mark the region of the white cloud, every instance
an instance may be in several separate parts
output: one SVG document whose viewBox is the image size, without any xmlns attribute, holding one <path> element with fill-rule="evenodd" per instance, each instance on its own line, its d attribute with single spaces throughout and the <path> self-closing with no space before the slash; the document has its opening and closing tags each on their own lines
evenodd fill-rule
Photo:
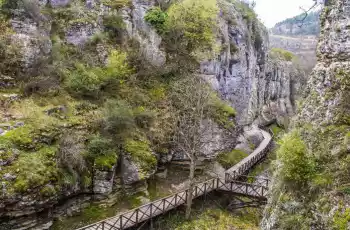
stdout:
<svg viewBox="0 0 350 230">
<path fill-rule="evenodd" d="M 256 4 L 255 11 L 257 12 L 258 16 L 267 27 L 270 28 L 274 26 L 277 23 L 283 20 L 297 15 L 303 12 L 300 8 L 301 7 L 308 9 L 308 7 L 312 6 L 314 2 L 313 0 L 256 0 Z"/>
</svg>

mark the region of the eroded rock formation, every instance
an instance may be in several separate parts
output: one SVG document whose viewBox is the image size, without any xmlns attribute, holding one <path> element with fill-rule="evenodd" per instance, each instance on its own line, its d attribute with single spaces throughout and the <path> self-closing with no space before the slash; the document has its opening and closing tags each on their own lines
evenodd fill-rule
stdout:
<svg viewBox="0 0 350 230">
<path fill-rule="evenodd" d="M 350 116 L 349 100 L 350 96 L 350 68 L 349 64 L 350 46 L 349 30 L 350 14 L 350 1 L 345 0 L 328 1 L 321 15 L 321 33 L 317 52 L 318 62 L 310 77 L 301 107 L 294 123 L 293 129 L 281 147 L 276 170 L 274 174 L 273 184 L 268 205 L 265 211 L 265 216 L 261 226 L 264 230 L 277 229 L 301 228 L 310 229 L 349 229 L 349 212 L 350 208 L 348 188 L 349 182 L 349 169 L 348 156 L 350 152 L 349 146 Z M 297 160 L 288 161 L 285 157 L 288 153 Z M 297 146 L 290 143 L 299 143 Z M 290 172 L 289 176 L 284 172 Z"/>
</svg>

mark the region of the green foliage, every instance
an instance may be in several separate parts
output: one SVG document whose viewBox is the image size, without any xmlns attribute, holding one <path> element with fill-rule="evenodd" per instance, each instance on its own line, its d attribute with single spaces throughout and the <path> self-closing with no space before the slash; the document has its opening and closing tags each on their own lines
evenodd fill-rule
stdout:
<svg viewBox="0 0 350 230">
<path fill-rule="evenodd" d="M 143 204 L 142 201 L 142 197 L 147 197 L 147 195 L 143 192 L 137 192 L 137 193 L 127 197 L 128 202 L 131 207 L 131 208 L 135 208 L 141 206 Z"/>
<path fill-rule="evenodd" d="M 279 137 L 279 136 L 285 132 L 285 130 L 277 125 L 278 124 L 274 124 L 268 127 L 271 129 L 271 130 L 275 138 Z"/>
<path fill-rule="evenodd" d="M 76 64 L 74 70 L 65 70 L 65 77 L 66 79 L 65 84 L 68 89 L 72 92 L 76 93 L 83 96 L 97 96 L 103 88 L 110 84 L 116 83 L 123 79 L 133 72 L 126 62 L 126 54 L 121 52 L 117 50 L 113 50 L 109 55 L 108 62 L 106 67 L 92 67 L 79 63 Z"/>
<path fill-rule="evenodd" d="M 22 1 L 23 0 L 1 0 L 0 3 L 0 13 L 5 15 L 9 17 L 10 16 L 12 15 L 12 10 L 17 9 Z"/>
<path fill-rule="evenodd" d="M 106 102 L 104 112 L 104 127 L 107 132 L 112 135 L 112 136 L 117 143 L 121 143 L 128 138 L 136 137 L 139 131 L 146 131 L 150 129 L 154 122 L 156 116 L 155 112 L 149 110 L 142 106 L 137 107 L 133 109 L 127 102 L 114 100 L 110 100 Z"/>
<path fill-rule="evenodd" d="M 232 167 L 238 163 L 243 159 L 249 155 L 241 150 L 233 150 L 230 152 L 224 152 L 219 154 L 217 158 L 218 162 L 226 169 L 228 169 Z"/>
<path fill-rule="evenodd" d="M 307 151 L 306 146 L 303 140 L 302 140 L 298 131 L 293 131 L 282 138 L 279 142 L 279 148 L 277 151 L 277 159 L 282 163 L 280 175 L 287 183 L 289 183 L 294 186 L 300 186 L 308 183 L 310 179 L 314 176 L 315 170 L 315 164 L 314 159 L 307 155 Z"/>
<path fill-rule="evenodd" d="M 115 164 L 117 162 L 118 156 L 115 149 L 113 147 L 111 140 L 106 139 L 98 135 L 94 136 L 93 136 L 89 142 L 88 146 L 88 150 L 86 156 L 90 161 L 94 162 L 95 165 L 98 169 L 103 170 L 110 170 Z"/>
<path fill-rule="evenodd" d="M 124 101 L 114 101 L 110 100 L 105 103 L 104 110 L 104 127 L 106 131 L 112 135 L 113 139 L 120 143 L 125 139 L 131 136 L 135 133 L 136 127 L 133 112 L 130 106 Z"/>
<path fill-rule="evenodd" d="M 16 129 L 8 131 L 5 135 L 1 136 L 0 137 L 0 141 L 8 141 L 15 145 L 17 148 L 21 149 L 28 150 L 32 149 L 36 147 L 34 142 L 35 132 L 34 128 L 33 127 L 29 125 L 25 125 Z"/>
<path fill-rule="evenodd" d="M 238 215 L 233 215 L 228 211 L 219 209 L 209 208 L 202 212 L 197 212 L 196 215 L 191 215 L 194 217 L 190 220 L 186 220 L 184 216 L 176 213 L 166 218 L 160 219 L 159 223 L 155 225 L 160 227 L 155 229 L 170 230 L 212 230 L 214 229 L 221 230 L 242 229 L 257 230 L 258 228 L 253 219 L 256 217 L 247 210 L 245 210 L 244 215 L 236 216 Z"/>
<path fill-rule="evenodd" d="M 250 24 L 257 19 L 257 16 L 253 9 L 250 8 L 249 5 L 241 1 L 238 1 L 234 0 L 233 2 L 238 11 L 242 14 L 243 18 L 247 21 L 248 24 Z"/>
<path fill-rule="evenodd" d="M 217 26 L 216 19 L 219 11 L 218 9 L 216 0 L 185 0 L 174 3 L 168 10 L 168 20 L 166 20 L 166 27 L 168 34 L 169 42 L 177 44 L 179 48 L 185 48 L 186 52 L 191 55 L 197 52 L 204 52 L 208 49 L 211 50 L 215 41 L 215 35 L 214 31 Z"/>
<path fill-rule="evenodd" d="M 234 127 L 235 126 L 234 119 L 236 115 L 236 111 L 217 96 L 217 94 L 213 93 L 209 99 L 207 115 L 212 118 L 219 124 L 225 128 L 229 129 Z"/>
<path fill-rule="evenodd" d="M 165 24 L 168 16 L 166 12 L 165 12 L 159 7 L 153 7 L 147 11 L 147 13 L 144 18 L 146 22 L 150 23 L 157 31 L 160 34 L 162 34 L 166 31 Z"/>
<path fill-rule="evenodd" d="M 150 146 L 150 142 L 146 140 L 135 140 L 129 139 L 125 141 L 124 148 L 127 153 L 129 153 L 134 161 L 140 163 L 143 169 L 146 171 L 153 169 L 157 164 L 157 160 L 155 156 L 152 152 Z"/>
<path fill-rule="evenodd" d="M 280 48 L 272 48 L 270 52 L 270 55 L 273 57 L 282 58 L 282 59 L 287 61 L 291 61 L 297 57 L 292 53 L 286 50 L 284 50 Z"/>
<path fill-rule="evenodd" d="M 350 222 L 350 208 L 347 208 L 343 211 L 338 210 L 336 213 L 335 213 L 333 221 L 333 229 L 336 230 L 347 230 Z"/>
<path fill-rule="evenodd" d="M 21 45 L 19 44 L 15 44 L 11 38 L 12 31 L 11 30 L 11 26 L 7 18 L 0 14 L 0 61 L 1 59 L 0 66 L 0 75 L 2 75 L 10 77 L 17 77 L 20 73 L 21 67 L 20 69 L 22 59 L 22 55 L 20 51 Z"/>
<path fill-rule="evenodd" d="M 95 204 L 91 204 L 90 206 L 86 208 L 82 211 L 82 215 L 84 218 L 85 222 L 90 222 L 105 218 L 107 217 L 107 213 L 105 212 L 104 208 L 99 206 L 100 205 Z"/>
<path fill-rule="evenodd" d="M 117 14 L 108 14 L 103 16 L 103 23 L 106 29 L 112 33 L 109 35 L 112 35 L 114 39 L 120 35 L 122 30 L 125 29 L 126 26 L 121 15 Z"/>
<path fill-rule="evenodd" d="M 233 55 L 239 51 L 238 47 L 237 46 L 234 42 L 230 42 L 230 54 Z"/>
<path fill-rule="evenodd" d="M 147 110 L 142 106 L 140 106 L 133 110 L 133 113 L 135 121 L 137 126 L 144 129 L 149 129 L 152 125 L 155 119 L 156 114 L 155 113 L 155 112 Z"/>
<path fill-rule="evenodd" d="M 131 0 L 102 0 L 102 3 L 114 9 L 121 9 L 119 8 L 125 7 L 131 5 Z"/>
<path fill-rule="evenodd" d="M 75 65 L 75 70 L 71 71 L 66 71 L 66 81 L 65 83 L 67 88 L 72 92 L 77 93 L 84 96 L 93 96 L 98 94 L 101 89 L 102 85 L 104 82 L 104 78 L 105 76 L 102 69 L 97 67 L 93 68 L 88 67 L 85 65 L 79 63 Z"/>
<path fill-rule="evenodd" d="M 305 215 L 297 214 L 289 214 L 285 216 L 284 216 L 282 220 L 280 222 L 280 228 L 286 230 L 293 230 L 297 229 L 302 230 L 309 230 L 309 225 L 310 227 L 311 222 L 310 218 L 306 217 Z"/>
<path fill-rule="evenodd" d="M 49 183 L 54 183 L 58 178 L 58 169 L 55 162 L 54 158 L 56 154 L 57 148 L 56 146 L 48 146 L 41 149 L 36 152 L 21 153 L 18 159 L 11 167 L 11 172 L 16 172 L 17 176 L 13 186 L 14 191 L 19 192 L 26 192 L 28 189 L 46 185 Z M 49 190 L 53 193 L 52 189 Z"/>
</svg>

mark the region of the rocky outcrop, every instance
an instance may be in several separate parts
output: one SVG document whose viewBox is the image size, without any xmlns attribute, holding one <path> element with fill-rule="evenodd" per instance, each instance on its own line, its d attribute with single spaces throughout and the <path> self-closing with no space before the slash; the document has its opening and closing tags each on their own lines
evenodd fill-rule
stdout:
<svg viewBox="0 0 350 230">
<path fill-rule="evenodd" d="M 270 48 L 278 48 L 286 50 L 291 52 L 296 55 L 299 59 L 299 64 L 308 75 L 312 70 L 316 63 L 316 48 L 318 37 L 314 35 L 302 36 L 292 36 L 278 35 L 270 34 Z"/>
<path fill-rule="evenodd" d="M 68 109 L 60 106 L 39 111 L 38 116 L 48 116 L 47 120 L 62 121 L 59 127 L 52 130 L 39 130 L 44 137 L 43 143 L 37 143 L 39 151 L 42 146 L 55 148 L 49 153 L 50 161 L 46 163 L 56 178 L 61 175 L 63 183 L 44 178 L 35 189 L 29 190 L 24 186 L 22 195 L 17 191 L 12 194 L 6 190 L 16 175 L 9 173 L 1 173 L 0 216 L 0 228 L 23 229 L 34 227 L 48 229 L 53 218 L 62 215 L 73 215 L 85 207 L 84 203 L 96 199 L 103 199 L 109 204 L 115 203 L 122 190 L 128 194 L 142 193 L 147 197 L 147 179 L 156 172 L 155 154 L 150 154 L 151 159 L 140 159 L 146 156 L 126 153 L 109 169 L 109 159 L 102 162 L 104 169 L 90 170 L 95 165 L 84 158 L 87 145 L 87 136 L 91 127 L 86 126 L 86 117 L 78 117 L 78 111 L 72 106 Z M 222 47 L 222 51 L 218 58 L 201 63 L 201 73 L 224 98 L 231 102 L 232 106 L 237 109 L 240 124 L 256 121 L 257 124 L 265 124 L 291 114 L 293 102 L 292 92 L 293 78 L 290 69 L 269 62 L 267 51 L 268 45 L 267 32 L 258 21 L 254 24 L 233 4 L 225 1 L 227 6 L 226 16 L 219 19 L 220 32 L 218 41 Z M 154 6 L 156 1 L 131 0 L 132 6 L 112 7 L 104 4 L 100 1 L 90 1 L 51 0 L 49 1 L 33 1 L 30 14 L 24 13 L 29 9 L 21 5 L 20 9 L 15 9 L 11 21 L 14 32 L 12 41 L 21 48 L 21 68 L 22 72 L 40 70 L 39 61 L 50 61 L 49 57 L 53 49 L 52 45 L 69 44 L 68 48 L 77 48 L 88 49 L 89 42 L 104 30 L 103 18 L 108 15 L 120 16 L 125 25 L 121 32 L 124 41 L 136 40 L 140 47 L 140 53 L 149 66 L 162 67 L 166 61 L 166 53 L 162 50 L 162 38 L 144 19 L 147 10 Z M 221 151 L 233 148 L 236 144 L 237 133 L 232 134 L 211 120 L 204 120 L 201 128 L 204 134 L 201 160 L 214 158 Z M 10 164 L 21 154 L 16 150 L 0 149 L 0 155 L 8 158 L 0 160 L 1 168 Z M 178 158 L 183 161 L 184 157 L 172 152 L 168 154 L 158 154 L 158 163 L 167 163 Z M 260 139 L 259 134 L 253 134 L 240 141 L 246 146 Z M 53 42 L 51 35 L 55 33 L 54 23 L 62 23 L 59 32 L 61 37 Z M 0 87 L 14 86 L 12 79 L 1 77 Z M 106 52 L 102 43 L 97 46 L 101 60 L 106 59 Z M 73 111 L 77 113 L 72 116 L 72 125 L 65 122 L 68 115 Z M 56 17 L 66 13 L 72 18 L 66 21 Z M 142 161 L 152 160 L 152 167 L 146 168 Z M 30 124 L 25 123 L 24 128 L 28 128 L 26 135 L 31 136 Z M 1 127 L 0 134 L 8 132 L 8 125 L 6 129 Z M 41 77 L 39 73 L 33 72 L 32 77 Z M 46 18 L 45 11 L 53 14 Z M 69 174 L 58 171 L 64 168 Z M 15 127 L 16 119 L 10 126 Z M 34 150 L 31 145 L 28 153 Z M 39 174 L 49 175 L 48 171 Z M 228 20 L 227 15 L 235 17 Z M 76 132 L 71 132 L 72 126 Z M 59 52 L 68 52 L 66 49 Z M 30 106 L 36 106 L 33 102 Z"/>
<path fill-rule="evenodd" d="M 326 5 L 321 15 L 321 33 L 317 51 L 318 61 L 310 77 L 301 107 L 294 123 L 294 129 L 291 135 L 300 143 L 298 148 L 287 144 L 294 139 L 285 139 L 286 143 L 282 146 L 295 157 L 302 158 L 297 161 L 289 162 L 282 157 L 278 158 L 276 170 L 274 174 L 269 200 L 261 227 L 265 230 L 294 228 L 321 229 L 349 229 L 349 214 L 350 206 L 348 189 L 349 179 L 348 156 L 350 152 L 348 141 L 350 130 L 350 109 L 349 105 L 350 91 L 350 68 L 348 60 L 350 56 L 350 40 L 349 36 L 350 10 L 350 0 L 326 1 Z M 294 175 L 286 180 L 283 173 L 286 169 Z M 305 165 L 307 161 L 307 167 L 300 171 L 295 169 L 301 165 Z"/>
<path fill-rule="evenodd" d="M 155 1 L 145 1 L 133 0 L 133 9 L 123 9 L 122 12 L 123 19 L 126 25 L 126 30 L 129 37 L 138 41 L 140 45 L 140 51 L 145 59 L 152 65 L 156 67 L 160 67 L 164 65 L 166 61 L 166 53 L 160 49 L 160 46 L 162 41 L 161 36 L 157 34 L 156 30 L 151 27 L 146 21 L 145 23 L 144 17 L 150 8 L 155 5 Z"/>
<path fill-rule="evenodd" d="M 240 124 L 251 123 L 259 117 L 265 117 L 261 123 L 262 124 L 270 122 L 277 117 L 284 116 L 291 116 L 293 113 L 294 97 L 291 89 L 296 87 L 298 76 L 303 73 L 297 72 L 293 64 L 281 61 L 277 62 L 269 59 L 268 55 L 269 43 L 268 32 L 260 22 L 249 23 L 244 15 L 238 12 L 238 8 L 233 4 L 221 2 L 227 10 L 221 14 L 233 15 L 237 17 L 231 19 L 236 23 L 232 23 L 224 16 L 219 20 L 220 36 L 219 42 L 221 45 L 222 51 L 217 59 L 205 61 L 201 63 L 201 72 L 203 76 L 212 86 L 220 92 L 221 96 L 231 103 L 233 107 L 238 111 L 237 119 Z M 275 114 L 266 118 L 268 113 Z"/>
</svg>

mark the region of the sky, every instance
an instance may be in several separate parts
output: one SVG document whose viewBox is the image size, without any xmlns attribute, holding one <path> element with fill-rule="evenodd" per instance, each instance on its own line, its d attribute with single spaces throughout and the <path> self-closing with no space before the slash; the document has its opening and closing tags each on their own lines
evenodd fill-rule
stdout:
<svg viewBox="0 0 350 230">
<path fill-rule="evenodd" d="M 314 1 L 312 0 L 256 0 L 256 4 L 255 11 L 257 12 L 258 16 L 261 20 L 268 28 L 272 28 L 275 24 L 286 19 L 297 15 L 303 12 L 300 8 L 301 7 L 307 8 L 313 5 Z"/>
</svg>

